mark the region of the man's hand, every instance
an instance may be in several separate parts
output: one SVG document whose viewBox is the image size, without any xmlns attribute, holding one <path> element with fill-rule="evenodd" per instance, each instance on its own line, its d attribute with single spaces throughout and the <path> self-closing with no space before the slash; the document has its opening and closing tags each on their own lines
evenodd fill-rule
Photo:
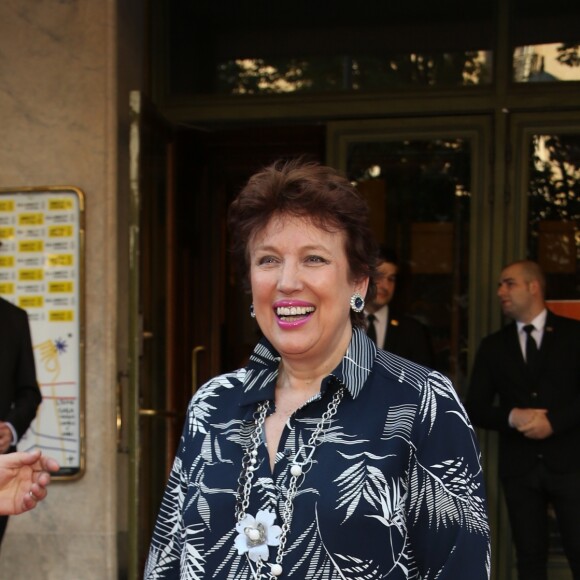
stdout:
<svg viewBox="0 0 580 580">
<path fill-rule="evenodd" d="M 513 408 L 509 415 L 508 421 L 510 426 L 520 431 L 525 425 L 532 422 L 535 416 L 538 411 L 542 411 L 546 412 L 545 409 L 521 408 Z"/>
<path fill-rule="evenodd" d="M 47 487 L 50 482 L 50 472 L 57 472 L 60 466 L 53 458 L 41 456 L 39 449 L 32 452 L 15 452 L 0 456 L 0 515 L 16 515 L 33 509 L 39 501 L 43 500 L 47 494 Z"/>
<path fill-rule="evenodd" d="M 532 420 L 518 429 L 523 435 L 531 439 L 545 439 L 553 434 L 553 429 L 550 422 L 547 417 L 547 409 L 537 409 Z"/>
</svg>

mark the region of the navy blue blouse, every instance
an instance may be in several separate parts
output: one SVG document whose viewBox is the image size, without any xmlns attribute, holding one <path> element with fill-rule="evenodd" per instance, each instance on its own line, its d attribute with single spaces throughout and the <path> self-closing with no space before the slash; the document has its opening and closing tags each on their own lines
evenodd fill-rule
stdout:
<svg viewBox="0 0 580 580">
<path fill-rule="evenodd" d="M 320 391 L 290 417 L 283 431 L 272 474 L 265 442 L 260 446 L 247 513 L 259 520 L 266 510 L 276 515 L 273 525 L 282 525 L 281 515 L 290 477 L 289 468 L 298 450 L 306 444 L 337 389 L 344 385 L 345 394 L 312 457 L 312 463 L 295 496 L 293 517 L 285 548 L 281 580 L 398 579 L 477 580 L 490 578 L 490 538 L 477 437 L 451 383 L 445 376 L 379 349 L 357 328 L 342 362 L 323 382 Z M 261 340 L 246 367 L 214 378 L 200 388 L 191 401 L 183 433 L 158 516 L 145 573 L 145 579 L 252 580 L 256 563 L 238 549 L 235 513 L 242 461 L 255 425 L 254 414 L 260 401 L 273 401 L 280 357 L 265 338 Z M 261 577 L 269 578 L 269 564 L 275 561 L 277 546 L 270 545 Z"/>
</svg>

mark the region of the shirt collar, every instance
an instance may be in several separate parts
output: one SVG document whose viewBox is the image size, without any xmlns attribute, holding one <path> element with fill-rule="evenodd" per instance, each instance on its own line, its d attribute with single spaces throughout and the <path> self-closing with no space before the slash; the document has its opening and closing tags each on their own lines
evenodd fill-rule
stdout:
<svg viewBox="0 0 580 580">
<path fill-rule="evenodd" d="M 321 389 L 323 393 L 333 381 L 343 385 L 353 398 L 357 397 L 361 391 L 372 369 L 377 350 L 372 340 L 367 337 L 363 329 L 354 328 L 350 342 L 344 357 L 336 368 L 323 380 Z M 264 400 L 273 400 L 278 371 L 281 358 L 279 354 L 264 336 L 258 343 L 249 360 L 243 382 L 243 389 L 240 402 L 241 406 L 251 405 Z"/>
<path fill-rule="evenodd" d="M 536 316 L 529 324 L 533 325 L 536 331 L 543 332 L 546 323 L 547 313 L 547 309 L 543 309 L 541 313 Z M 523 327 L 526 326 L 526 323 L 517 321 L 517 326 L 518 332 L 522 332 Z"/>
<path fill-rule="evenodd" d="M 373 313 L 376 318 L 378 323 L 381 323 L 386 325 L 388 318 L 389 312 L 389 308 L 388 303 L 377 310 Z"/>
</svg>

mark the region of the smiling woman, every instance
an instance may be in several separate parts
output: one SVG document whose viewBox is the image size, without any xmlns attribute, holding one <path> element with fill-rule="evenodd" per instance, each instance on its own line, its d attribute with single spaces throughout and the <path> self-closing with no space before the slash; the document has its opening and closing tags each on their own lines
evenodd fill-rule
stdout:
<svg viewBox="0 0 580 580">
<path fill-rule="evenodd" d="M 320 232 L 326 232 L 330 238 L 339 234 L 343 236 L 341 249 L 348 263 L 349 276 L 355 279 L 369 279 L 369 291 L 374 295 L 375 258 L 377 249 L 369 227 L 369 210 L 367 205 L 348 181 L 331 168 L 316 164 L 296 161 L 285 164 L 275 164 L 252 176 L 243 190 L 231 206 L 229 214 L 229 228 L 232 240 L 233 261 L 239 267 L 241 281 L 249 288 L 251 242 L 269 226 L 274 226 L 274 218 L 279 220 L 277 226 L 282 227 L 281 221 L 292 218 L 301 219 L 303 224 L 309 224 Z M 361 314 L 353 311 L 351 318 L 352 324 L 362 326 L 365 320 Z M 323 256 L 310 256 L 310 262 L 323 260 Z M 319 243 L 317 234 L 310 243 Z"/>
<path fill-rule="evenodd" d="M 445 580 L 490 578 L 489 530 L 478 447 L 475 434 L 450 382 L 443 375 L 377 348 L 364 331 L 364 299 L 373 293 L 376 270 L 375 245 L 368 224 L 368 207 L 349 182 L 329 167 L 298 161 L 276 163 L 253 176 L 230 208 L 229 220 L 234 258 L 253 297 L 253 315 L 263 334 L 246 366 L 208 381 L 193 397 L 154 533 L 145 578 L 257 579 L 416 578 Z"/>
<path fill-rule="evenodd" d="M 309 375 L 318 374 L 323 377 L 335 367 L 344 353 L 352 333 L 348 306 L 351 296 L 356 293 L 364 296 L 368 283 L 368 278 L 353 280 L 345 251 L 346 239 L 342 231 L 335 233 L 323 230 L 313 224 L 311 219 L 281 215 L 273 217 L 267 226 L 251 239 L 249 246 L 251 286 L 256 319 L 262 331 L 280 354 L 288 358 L 298 354 L 298 363 Z"/>
</svg>

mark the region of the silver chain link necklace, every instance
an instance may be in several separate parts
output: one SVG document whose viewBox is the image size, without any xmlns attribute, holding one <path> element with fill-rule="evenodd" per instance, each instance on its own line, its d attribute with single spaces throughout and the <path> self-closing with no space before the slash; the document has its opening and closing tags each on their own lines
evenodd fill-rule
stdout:
<svg viewBox="0 0 580 580">
<path fill-rule="evenodd" d="M 285 547 L 292 520 L 295 499 L 297 492 L 312 464 L 312 458 L 317 446 L 324 441 L 325 431 L 330 425 L 332 417 L 336 414 L 338 406 L 344 395 L 345 387 L 341 386 L 334 394 L 326 409 L 311 435 L 307 444 L 303 445 L 298 449 L 290 467 L 290 479 L 281 515 L 282 523 L 280 530 L 276 543 L 269 543 L 269 545 L 279 545 L 275 561 L 270 567 L 266 577 L 270 580 L 274 580 L 283 573 L 282 563 L 285 551 Z M 270 405 L 270 401 L 263 401 L 258 407 L 254 415 L 255 426 L 250 439 L 250 443 L 246 448 L 242 463 L 242 469 L 238 481 L 238 488 L 235 514 L 237 525 L 246 518 L 254 474 L 257 466 L 258 449 L 262 441 L 265 419 Z M 267 531 L 263 524 L 252 519 L 253 524 L 244 527 L 236 543 L 241 540 L 242 544 L 246 544 L 248 548 L 264 545 L 267 540 Z M 266 561 L 259 556 L 256 560 L 256 569 L 253 575 L 256 580 L 262 580 L 262 568 Z"/>
</svg>

